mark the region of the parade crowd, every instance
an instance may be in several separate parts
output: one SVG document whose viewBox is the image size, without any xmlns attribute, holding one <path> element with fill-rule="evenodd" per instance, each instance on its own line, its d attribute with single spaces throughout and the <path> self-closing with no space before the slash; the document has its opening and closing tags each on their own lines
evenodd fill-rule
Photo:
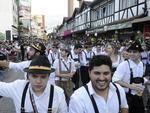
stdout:
<svg viewBox="0 0 150 113">
<path fill-rule="evenodd" d="M 0 72 L 0 76 L 5 76 L 6 69 L 12 69 L 16 71 L 20 71 L 24 73 L 24 79 L 22 80 L 18 79 L 13 82 L 7 83 L 0 81 L 0 94 L 1 98 L 8 97 L 12 99 L 14 103 L 16 109 L 16 113 L 146 113 L 150 113 L 150 97 L 144 104 L 143 97 L 143 93 L 145 89 L 145 84 L 150 84 L 150 49 L 145 42 L 135 38 L 134 40 L 127 40 L 120 42 L 114 39 L 104 39 L 98 40 L 94 42 L 90 40 L 59 40 L 55 39 L 48 41 L 46 41 L 39 39 L 29 42 L 23 42 L 11 41 L 0 42 Z"/>
</svg>

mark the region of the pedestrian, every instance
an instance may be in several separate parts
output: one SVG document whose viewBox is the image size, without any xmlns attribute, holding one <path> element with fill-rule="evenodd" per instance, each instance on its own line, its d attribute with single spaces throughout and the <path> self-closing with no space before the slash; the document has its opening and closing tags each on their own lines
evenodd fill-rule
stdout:
<svg viewBox="0 0 150 113">
<path fill-rule="evenodd" d="M 112 62 L 109 56 L 103 55 L 95 55 L 97 56 L 93 56 L 89 63 L 89 67 L 88 72 L 89 72 L 90 82 L 76 90 L 73 94 L 70 99 L 69 108 L 69 113 L 128 113 L 128 108 L 127 101 L 125 95 L 124 89 L 119 85 L 111 83 L 111 79 L 112 77 L 111 73 L 112 67 Z"/>
<path fill-rule="evenodd" d="M 127 49 L 130 54 L 130 58 L 127 60 L 122 62 L 117 68 L 117 69 L 114 74 L 113 77 L 112 81 L 117 83 L 124 87 L 126 94 L 129 107 L 129 113 L 144 113 L 144 107 L 143 102 L 142 95 L 144 88 L 144 86 L 142 85 L 144 82 L 144 77 L 143 79 L 144 71 L 143 64 L 140 59 L 140 52 L 144 51 L 143 50 L 139 42 L 133 42 Z"/>
<path fill-rule="evenodd" d="M 13 101 L 15 105 L 16 111 L 16 113 L 59 113 L 67 113 L 67 105 L 65 99 L 64 93 L 62 89 L 57 86 L 51 85 L 48 82 L 50 73 L 53 72 L 54 72 L 54 70 L 51 66 L 47 57 L 46 56 L 42 56 L 40 55 L 33 59 L 30 64 L 29 67 L 25 68 L 24 71 L 27 72 L 29 78 L 27 79 L 29 80 L 17 80 L 13 82 L 8 83 L 2 82 L 0 82 L 0 95 L 11 98 Z"/>
</svg>

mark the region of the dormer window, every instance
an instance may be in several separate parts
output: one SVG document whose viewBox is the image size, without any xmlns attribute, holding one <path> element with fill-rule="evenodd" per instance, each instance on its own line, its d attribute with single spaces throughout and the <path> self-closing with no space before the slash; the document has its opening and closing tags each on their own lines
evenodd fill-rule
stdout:
<svg viewBox="0 0 150 113">
<path fill-rule="evenodd" d="M 106 17 L 106 7 L 103 7 L 101 10 L 101 15 L 102 19 L 104 17 Z"/>
</svg>

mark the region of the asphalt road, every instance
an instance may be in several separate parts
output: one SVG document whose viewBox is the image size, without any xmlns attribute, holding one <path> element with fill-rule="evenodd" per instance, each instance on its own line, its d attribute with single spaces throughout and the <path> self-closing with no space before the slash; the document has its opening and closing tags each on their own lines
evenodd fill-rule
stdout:
<svg viewBox="0 0 150 113">
<path fill-rule="evenodd" d="M 0 99 L 0 113 L 16 113 L 15 110 L 15 108 L 13 102 L 10 98 L 8 98 L 4 97 Z M 1 80 L 5 82 L 10 82 L 15 80 L 19 78 L 20 80 L 20 78 L 23 79 L 23 73 L 19 72 L 15 72 L 11 70 L 9 70 L 5 72 L 5 76 L 3 78 L 1 75 L 0 80 Z"/>
</svg>

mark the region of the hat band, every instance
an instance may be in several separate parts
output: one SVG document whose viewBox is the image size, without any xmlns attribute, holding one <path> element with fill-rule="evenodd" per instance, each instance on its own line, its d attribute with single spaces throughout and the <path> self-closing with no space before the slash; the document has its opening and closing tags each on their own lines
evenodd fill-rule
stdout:
<svg viewBox="0 0 150 113">
<path fill-rule="evenodd" d="M 51 69 L 51 68 L 43 66 L 31 66 L 30 65 L 29 70 L 38 70 L 36 69 L 41 70 L 45 70 L 50 71 Z"/>
<path fill-rule="evenodd" d="M 40 49 L 34 45 L 31 46 L 39 51 L 41 51 L 41 49 Z"/>
</svg>

